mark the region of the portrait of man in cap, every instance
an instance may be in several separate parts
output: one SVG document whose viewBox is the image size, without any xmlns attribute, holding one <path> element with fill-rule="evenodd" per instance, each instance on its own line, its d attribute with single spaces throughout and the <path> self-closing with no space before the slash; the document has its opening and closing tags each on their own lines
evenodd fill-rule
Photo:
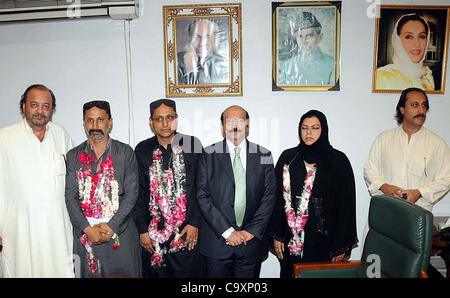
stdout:
<svg viewBox="0 0 450 298">
<path fill-rule="evenodd" d="M 334 86 L 336 82 L 335 69 L 335 57 L 336 51 L 335 46 L 336 34 L 336 30 L 332 28 L 330 19 L 336 18 L 336 14 L 333 8 L 313 8 L 308 9 L 295 7 L 297 8 L 285 8 L 279 11 L 278 18 L 279 22 L 278 31 L 277 79 L 276 84 L 279 86 L 318 86 L 329 85 Z"/>
</svg>

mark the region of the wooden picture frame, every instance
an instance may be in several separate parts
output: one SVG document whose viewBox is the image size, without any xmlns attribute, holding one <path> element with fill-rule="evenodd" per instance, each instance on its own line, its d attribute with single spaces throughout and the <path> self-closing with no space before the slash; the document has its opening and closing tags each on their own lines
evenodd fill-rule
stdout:
<svg viewBox="0 0 450 298">
<path fill-rule="evenodd" d="M 226 96 L 242 96 L 243 92 L 242 85 L 242 54 L 241 31 L 241 3 L 235 4 L 216 4 L 169 6 L 163 6 L 164 28 L 165 68 L 166 97 L 203 97 Z"/>
<path fill-rule="evenodd" d="M 428 93 L 436 93 L 441 94 L 445 93 L 445 86 L 447 62 L 450 8 L 446 6 L 412 6 L 390 5 L 380 5 L 377 7 L 378 15 L 376 20 L 372 88 L 372 92 L 379 93 L 399 93 L 403 90 L 410 87 L 416 87 L 424 90 Z M 412 46 L 411 41 L 418 42 Z"/>
<path fill-rule="evenodd" d="M 340 45 L 341 1 L 327 2 L 272 2 L 272 53 L 273 57 L 272 80 L 272 91 L 309 91 L 313 90 L 340 91 Z"/>
</svg>

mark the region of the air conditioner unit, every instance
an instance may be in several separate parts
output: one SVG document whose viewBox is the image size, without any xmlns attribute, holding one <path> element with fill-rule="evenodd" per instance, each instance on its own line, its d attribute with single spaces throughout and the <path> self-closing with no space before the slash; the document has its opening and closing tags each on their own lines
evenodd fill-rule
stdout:
<svg viewBox="0 0 450 298">
<path fill-rule="evenodd" d="M 139 17 L 139 0 L 48 0 L 0 0 L 0 22 L 10 22 L 31 21 L 46 20 L 69 19 L 77 19 L 91 17 L 110 17 L 117 20 L 129 20 Z"/>
</svg>

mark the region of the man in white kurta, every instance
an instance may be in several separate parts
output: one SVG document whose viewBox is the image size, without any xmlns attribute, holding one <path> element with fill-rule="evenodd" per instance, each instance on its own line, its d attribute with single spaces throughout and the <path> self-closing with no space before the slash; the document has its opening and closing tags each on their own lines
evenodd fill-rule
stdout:
<svg viewBox="0 0 450 298">
<path fill-rule="evenodd" d="M 364 178 L 371 195 L 385 194 L 401 197 L 406 194 L 407 200 L 415 203 L 425 209 L 432 211 L 433 205 L 443 198 L 450 188 L 450 149 L 444 140 L 436 134 L 423 126 L 428 108 L 428 102 L 425 93 L 412 89 L 414 91 L 404 92 L 405 101 L 403 108 L 401 102 L 397 107 L 397 118 L 401 118 L 399 122 L 399 127 L 383 132 L 376 138 L 370 150 L 367 161 L 364 166 Z M 412 190 L 417 191 L 415 196 Z M 417 115 L 424 115 L 424 118 Z"/>
<path fill-rule="evenodd" d="M 423 126 L 418 132 L 413 134 L 408 144 L 408 136 L 400 126 L 382 133 L 377 137 L 370 151 L 369 156 L 364 168 L 364 177 L 371 195 L 383 194 L 380 188 L 384 183 L 388 183 L 399 186 L 405 189 L 418 189 L 422 195 L 416 202 L 416 204 L 427 210 L 431 211 L 434 204 L 442 198 L 448 190 L 450 185 L 450 153 L 449 148 L 443 139 Z"/>
<path fill-rule="evenodd" d="M 2 270 L 4 277 L 74 277 L 72 250 L 72 229 L 65 204 L 65 154 L 72 146 L 72 142 L 66 131 L 61 127 L 51 122 L 45 124 L 45 134 L 41 141 L 35 134 L 27 119 L 27 114 L 23 111 L 25 118 L 21 121 L 0 129 L 0 236 L 3 242 Z M 42 116 L 38 113 L 35 119 L 42 120 Z"/>
</svg>

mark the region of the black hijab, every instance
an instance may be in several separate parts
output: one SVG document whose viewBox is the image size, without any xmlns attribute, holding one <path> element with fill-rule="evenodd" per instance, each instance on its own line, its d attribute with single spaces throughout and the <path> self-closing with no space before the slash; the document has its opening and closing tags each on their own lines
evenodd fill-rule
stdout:
<svg viewBox="0 0 450 298">
<path fill-rule="evenodd" d="M 301 158 L 309 164 L 313 164 L 325 159 L 329 154 L 332 148 L 329 142 L 328 135 L 328 126 L 326 116 L 322 112 L 315 110 L 310 110 L 301 117 L 298 128 L 300 141 L 298 148 Z M 310 145 L 306 145 L 303 141 L 301 137 L 301 127 L 305 118 L 317 117 L 320 123 L 321 127 L 321 135 L 314 143 Z"/>
<path fill-rule="evenodd" d="M 292 237 L 292 233 L 288 225 L 284 209 L 285 201 L 283 197 L 283 165 L 289 165 L 292 207 L 297 210 L 300 199 L 304 186 L 304 181 L 306 174 L 305 162 L 316 164 L 316 175 L 308 208 L 310 216 L 306 228 L 304 258 L 308 261 L 329 261 L 334 256 L 350 252 L 353 244 L 357 242 L 356 233 L 355 186 L 353 173 L 350 163 L 345 155 L 331 146 L 328 139 L 328 124 L 324 114 L 316 110 L 310 110 L 302 116 L 299 123 L 300 142 L 298 146 L 284 151 L 279 158 L 275 171 L 277 182 L 277 202 L 269 228 L 275 239 L 284 241 L 286 245 Z M 306 145 L 301 138 L 300 128 L 305 118 L 317 117 L 321 125 L 321 136 L 311 145 Z M 316 231 L 328 236 L 319 236 L 311 231 Z"/>
</svg>

